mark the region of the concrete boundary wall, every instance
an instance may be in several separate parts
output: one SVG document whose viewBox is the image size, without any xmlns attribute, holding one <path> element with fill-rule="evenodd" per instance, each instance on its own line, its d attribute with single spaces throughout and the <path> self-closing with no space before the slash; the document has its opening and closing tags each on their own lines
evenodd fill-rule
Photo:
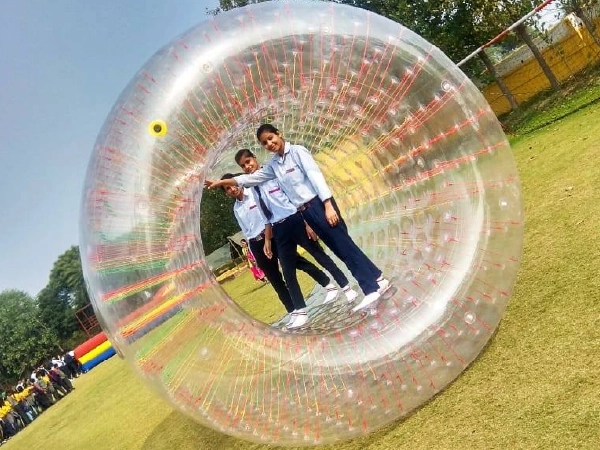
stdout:
<svg viewBox="0 0 600 450">
<path fill-rule="evenodd" d="M 548 40 L 540 39 L 536 41 L 546 61 L 560 82 L 566 80 L 582 70 L 600 62 L 600 47 L 597 46 L 585 27 L 579 30 L 576 29 L 565 19 L 550 30 Z M 529 48 L 524 45 L 496 64 L 496 69 L 520 105 L 539 93 L 550 88 L 550 84 Z M 499 116 L 510 111 L 510 105 L 495 82 L 482 89 L 484 95 L 494 111 Z M 596 32 L 600 33 L 600 21 L 595 13 L 593 21 L 597 26 Z"/>
</svg>

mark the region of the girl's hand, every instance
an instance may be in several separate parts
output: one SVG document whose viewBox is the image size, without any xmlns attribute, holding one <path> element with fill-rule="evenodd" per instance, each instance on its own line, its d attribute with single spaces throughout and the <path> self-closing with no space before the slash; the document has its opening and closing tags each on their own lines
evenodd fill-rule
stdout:
<svg viewBox="0 0 600 450">
<path fill-rule="evenodd" d="M 265 237 L 263 250 L 265 255 L 268 259 L 272 259 L 273 255 L 271 247 L 271 240 L 266 238 Z"/>
<path fill-rule="evenodd" d="M 314 241 L 318 241 L 319 237 L 318 236 L 312 228 L 305 222 L 305 227 L 307 235 L 309 239 Z"/>
<path fill-rule="evenodd" d="M 220 187 L 220 185 L 219 181 L 211 180 L 206 180 L 204 181 L 204 185 L 208 190 L 213 189 L 217 187 Z"/>
<path fill-rule="evenodd" d="M 339 223 L 340 219 L 331 202 L 331 201 L 327 200 L 324 204 L 325 209 L 325 213 L 326 219 L 328 223 L 331 227 L 334 227 Z"/>
</svg>

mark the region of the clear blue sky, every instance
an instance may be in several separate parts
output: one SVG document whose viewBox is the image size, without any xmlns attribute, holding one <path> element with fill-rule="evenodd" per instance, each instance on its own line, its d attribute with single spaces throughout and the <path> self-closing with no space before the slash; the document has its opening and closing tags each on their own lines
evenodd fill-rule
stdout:
<svg viewBox="0 0 600 450">
<path fill-rule="evenodd" d="M 3 131 L 0 141 L 0 291 L 13 288 L 25 291 L 34 296 L 46 285 L 51 267 L 58 257 L 72 245 L 78 245 L 80 200 L 87 166 L 95 140 L 106 117 L 120 93 L 140 67 L 160 48 L 188 29 L 207 18 L 206 10 L 217 6 L 218 0 L 188 0 L 129 2 L 110 0 L 99 2 L 29 0 L 3 2 L 0 18 L 0 121 Z"/>
</svg>

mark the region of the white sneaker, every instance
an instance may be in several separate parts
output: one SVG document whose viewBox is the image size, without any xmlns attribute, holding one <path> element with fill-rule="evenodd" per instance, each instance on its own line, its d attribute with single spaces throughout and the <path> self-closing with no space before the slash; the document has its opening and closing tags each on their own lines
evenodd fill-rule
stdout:
<svg viewBox="0 0 600 450">
<path fill-rule="evenodd" d="M 295 310 L 290 313 L 289 313 L 283 318 L 287 319 L 285 325 L 288 326 L 294 321 L 297 315 L 297 311 Z"/>
<path fill-rule="evenodd" d="M 358 292 L 354 290 L 349 287 L 343 289 L 344 295 L 345 293 L 346 298 L 349 303 L 354 301 L 358 296 Z"/>
<path fill-rule="evenodd" d="M 384 278 L 379 279 L 381 280 L 377 280 L 377 285 L 378 283 L 379 288 L 377 291 L 379 294 L 383 294 L 389 288 L 390 284 L 389 280 L 388 280 Z"/>
<path fill-rule="evenodd" d="M 306 312 L 307 311 L 298 311 L 295 313 L 295 317 L 293 321 L 288 325 L 288 329 L 290 329 L 297 328 L 302 326 L 308 322 L 308 316 Z"/>
<path fill-rule="evenodd" d="M 291 313 L 286 313 L 286 314 L 276 321 L 275 323 L 279 323 L 285 325 L 289 324 L 291 321 Z"/>
<path fill-rule="evenodd" d="M 351 310 L 355 312 L 365 308 L 377 301 L 380 297 L 380 295 L 378 292 L 374 292 L 365 296 L 361 302 Z"/>
<path fill-rule="evenodd" d="M 325 287 L 326 291 L 326 296 L 324 301 L 323 304 L 325 304 L 329 303 L 333 301 L 337 298 L 339 294 L 339 290 L 335 285 L 331 284 L 330 284 Z"/>
</svg>

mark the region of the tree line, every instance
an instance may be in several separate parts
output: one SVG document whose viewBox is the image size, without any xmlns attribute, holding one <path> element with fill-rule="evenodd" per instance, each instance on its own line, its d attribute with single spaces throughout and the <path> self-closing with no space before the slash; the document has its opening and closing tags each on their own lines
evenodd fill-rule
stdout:
<svg viewBox="0 0 600 450">
<path fill-rule="evenodd" d="M 75 311 L 89 304 L 89 297 L 85 287 L 78 246 L 72 246 L 57 258 L 50 273 L 48 284 L 34 297 L 23 291 L 11 289 L 0 292 L 0 384 L 12 383 L 23 376 L 50 356 L 65 353 L 86 338 L 75 317 Z"/>
<path fill-rule="evenodd" d="M 10 384 L 26 375 L 31 368 L 36 367 L 45 359 L 70 350 L 88 338 L 80 326 L 75 312 L 91 303 L 85 284 L 79 250 L 78 246 L 72 246 L 57 258 L 50 272 L 48 284 L 35 296 L 29 294 L 20 290 L 10 289 L 0 292 L 0 385 Z M 201 223 L 202 237 L 205 253 L 209 254 L 228 242 L 227 237 L 237 232 L 239 228 L 232 213 L 232 200 L 223 194 L 221 190 L 204 192 L 201 207 Z"/>
<path fill-rule="evenodd" d="M 438 47 L 453 61 L 457 63 L 478 50 L 539 5 L 541 0 L 377 0 L 335 0 L 336 3 L 346 4 L 368 10 L 395 21 L 407 27 Z M 545 59 L 535 42 L 533 37 L 545 35 L 541 25 L 534 26 L 532 21 L 526 21 L 517 26 L 501 40 L 495 43 L 493 48 L 482 49 L 468 65 L 461 67 L 470 78 L 484 85 L 494 80 L 509 102 L 513 111 L 520 107 L 517 100 L 495 70 L 493 60 L 509 52 L 523 43 L 528 46 L 539 64 L 551 87 L 555 91 L 560 90 L 560 82 Z M 560 0 L 555 3 L 554 12 L 555 17 L 572 13 L 580 19 L 596 43 L 600 48 L 600 40 L 594 23 L 586 12 L 598 6 L 600 0 Z M 220 0 L 217 9 L 207 11 L 214 15 L 239 7 L 268 0 Z"/>
</svg>

